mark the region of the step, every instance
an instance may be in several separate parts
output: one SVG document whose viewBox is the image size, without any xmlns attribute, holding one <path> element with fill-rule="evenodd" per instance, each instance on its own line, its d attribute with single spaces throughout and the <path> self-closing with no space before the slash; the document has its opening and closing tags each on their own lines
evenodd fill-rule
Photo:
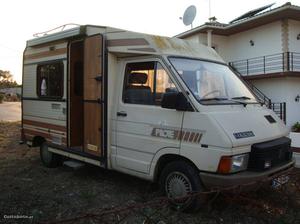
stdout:
<svg viewBox="0 0 300 224">
<path fill-rule="evenodd" d="M 295 157 L 296 162 L 295 166 L 296 168 L 300 168 L 300 153 L 298 153 L 294 152 L 293 155 L 294 159 Z"/>
<path fill-rule="evenodd" d="M 81 169 L 81 168 L 85 166 L 85 163 L 83 163 L 79 161 L 71 160 L 66 160 L 68 161 L 64 161 L 63 164 L 64 165 L 69 167 L 75 170 Z"/>
</svg>

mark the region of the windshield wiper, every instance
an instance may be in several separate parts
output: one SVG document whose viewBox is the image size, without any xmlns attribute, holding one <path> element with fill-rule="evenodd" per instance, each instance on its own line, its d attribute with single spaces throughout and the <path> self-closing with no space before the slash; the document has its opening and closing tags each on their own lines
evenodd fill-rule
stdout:
<svg viewBox="0 0 300 224">
<path fill-rule="evenodd" d="M 235 100 L 255 100 L 255 99 L 247 97 L 248 96 L 242 96 L 238 97 L 233 97 L 230 99 Z M 250 104 L 262 104 L 260 105 L 264 104 L 260 102 L 255 101 L 257 102 L 250 102 Z M 237 101 L 236 102 L 244 103 L 246 102 Z"/>
<path fill-rule="evenodd" d="M 223 97 L 215 97 L 213 98 L 206 98 L 200 99 L 201 102 L 206 101 L 220 101 L 225 100 L 240 104 L 244 106 L 245 108 L 247 105 L 248 104 L 242 101 L 234 100 L 236 98 L 231 98 L 231 99 Z"/>
<path fill-rule="evenodd" d="M 203 98 L 199 100 L 202 101 L 215 101 L 213 100 L 217 101 L 228 100 L 228 98 L 220 97 L 216 97 L 212 98 Z"/>
<path fill-rule="evenodd" d="M 231 98 L 230 101 L 235 102 L 241 104 L 245 107 L 247 106 L 247 103 L 243 101 L 233 100 L 237 98 Z"/>
<path fill-rule="evenodd" d="M 252 99 L 246 96 L 241 96 L 239 97 L 233 97 L 230 99 L 237 99 L 246 100 L 250 100 Z"/>
<path fill-rule="evenodd" d="M 245 108 L 247 105 L 247 103 L 241 101 L 230 99 L 223 97 L 215 97 L 213 98 L 208 98 L 200 99 L 201 102 L 206 101 L 219 101 L 226 100 L 237 103 L 242 104 Z"/>
</svg>

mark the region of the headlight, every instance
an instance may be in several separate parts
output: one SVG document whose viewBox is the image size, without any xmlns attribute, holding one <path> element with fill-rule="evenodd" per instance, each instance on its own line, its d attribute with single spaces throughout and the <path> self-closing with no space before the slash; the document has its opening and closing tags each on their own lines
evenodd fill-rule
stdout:
<svg viewBox="0 0 300 224">
<path fill-rule="evenodd" d="M 249 156 L 248 152 L 247 154 L 243 154 L 232 156 L 222 156 L 219 163 L 218 169 L 218 173 L 228 174 L 229 173 L 235 173 L 247 169 L 249 157 Z"/>
</svg>

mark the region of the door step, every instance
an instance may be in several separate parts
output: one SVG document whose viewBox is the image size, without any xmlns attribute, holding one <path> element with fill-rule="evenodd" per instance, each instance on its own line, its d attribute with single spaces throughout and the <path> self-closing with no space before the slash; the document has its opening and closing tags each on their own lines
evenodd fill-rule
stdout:
<svg viewBox="0 0 300 224">
<path fill-rule="evenodd" d="M 73 170 L 77 170 L 80 169 L 85 166 L 85 163 L 79 162 L 80 161 L 71 160 L 67 160 L 69 161 L 64 161 L 63 164 L 64 165 L 69 167 L 73 169 Z"/>
</svg>

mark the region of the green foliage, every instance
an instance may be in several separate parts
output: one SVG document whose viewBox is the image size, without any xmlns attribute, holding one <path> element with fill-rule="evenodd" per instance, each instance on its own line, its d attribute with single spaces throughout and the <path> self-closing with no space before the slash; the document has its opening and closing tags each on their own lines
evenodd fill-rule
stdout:
<svg viewBox="0 0 300 224">
<path fill-rule="evenodd" d="M 17 82 L 13 80 L 13 75 L 9 72 L 11 71 L 8 71 L 0 70 L 0 88 L 7 88 L 16 87 L 18 86 Z"/>
<path fill-rule="evenodd" d="M 300 132 L 300 123 L 298 122 L 296 122 L 292 127 L 292 131 L 295 132 Z"/>
</svg>

